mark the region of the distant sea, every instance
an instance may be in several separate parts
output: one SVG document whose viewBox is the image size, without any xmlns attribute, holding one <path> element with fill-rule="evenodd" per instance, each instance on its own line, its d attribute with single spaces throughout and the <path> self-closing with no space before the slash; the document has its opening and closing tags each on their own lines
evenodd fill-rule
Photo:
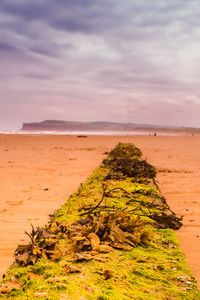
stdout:
<svg viewBox="0 0 200 300">
<path fill-rule="evenodd" d="M 141 135 L 143 136 L 147 135 L 152 135 L 156 132 L 154 131 L 149 131 L 151 130 L 145 131 L 16 131 L 18 130 L 6 131 L 0 130 L 0 134 L 8 134 L 27 135 L 68 135 L 93 136 L 97 135 L 98 136 L 136 136 Z M 157 131 L 157 135 L 162 136 L 176 136 L 183 135 L 183 133 L 181 134 L 182 133 L 163 132 L 159 131 L 158 133 Z"/>
</svg>

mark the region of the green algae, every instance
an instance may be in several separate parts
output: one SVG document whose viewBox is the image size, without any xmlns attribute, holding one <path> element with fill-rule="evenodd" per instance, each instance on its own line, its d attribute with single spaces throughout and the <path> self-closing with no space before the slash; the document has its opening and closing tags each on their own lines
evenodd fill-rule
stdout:
<svg viewBox="0 0 200 300">
<path fill-rule="evenodd" d="M 134 248 L 130 251 L 122 251 L 116 250 L 111 253 L 104 253 L 100 255 L 95 259 L 80 262 L 70 261 L 68 256 L 64 254 L 59 262 L 55 262 L 45 259 L 39 259 L 34 265 L 30 265 L 26 267 L 14 265 L 9 268 L 2 282 L 5 284 L 9 282 L 20 284 L 21 288 L 13 289 L 6 294 L 0 294 L 0 298 L 11 299 L 37 299 L 36 292 L 46 293 L 43 298 L 48 299 L 144 299 L 200 299 L 200 294 L 195 280 L 185 258 L 184 254 L 180 249 L 176 235 L 172 229 L 160 229 L 152 227 L 155 222 L 144 215 L 149 214 L 149 203 L 156 199 L 160 205 L 160 194 L 155 185 L 135 182 L 132 178 L 126 178 L 116 181 L 110 180 L 104 181 L 109 170 L 103 164 L 93 172 L 93 173 L 66 202 L 62 207 L 55 212 L 54 217 L 57 221 L 63 222 L 65 224 L 71 224 L 80 218 L 80 213 L 87 207 L 93 207 L 98 203 L 105 188 L 109 196 L 105 198 L 106 202 L 101 204 L 107 207 L 114 207 L 120 210 L 127 209 L 134 209 L 134 212 L 139 212 L 148 223 L 145 227 L 155 233 L 148 247 L 140 246 Z M 65 273 L 65 268 L 69 263 L 80 269 L 80 273 Z M 61 248 L 65 249 L 66 245 L 66 241 L 61 238 L 59 242 Z M 112 275 L 110 279 L 106 279 L 104 274 L 106 270 L 110 271 Z M 129 198 L 121 189 L 132 195 Z M 156 207 L 152 207 L 154 211 L 159 209 Z"/>
</svg>

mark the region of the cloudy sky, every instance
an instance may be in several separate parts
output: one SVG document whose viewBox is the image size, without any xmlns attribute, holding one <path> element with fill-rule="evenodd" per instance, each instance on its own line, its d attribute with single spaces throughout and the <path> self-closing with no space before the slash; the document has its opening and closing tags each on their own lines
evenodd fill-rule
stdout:
<svg viewBox="0 0 200 300">
<path fill-rule="evenodd" d="M 46 119 L 93 121 L 111 121 L 156 124 L 200 127 L 200 0 L 90 0 L 0 0 L 0 129 L 17 129 L 21 127 L 22 122 L 41 121 Z"/>
</svg>

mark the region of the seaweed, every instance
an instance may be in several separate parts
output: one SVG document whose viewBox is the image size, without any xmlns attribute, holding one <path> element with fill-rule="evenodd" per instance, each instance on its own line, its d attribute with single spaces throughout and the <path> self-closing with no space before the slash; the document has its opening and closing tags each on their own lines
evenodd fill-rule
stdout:
<svg viewBox="0 0 200 300">
<path fill-rule="evenodd" d="M 129 214 L 118 210 L 114 212 L 109 213 L 107 212 L 103 212 L 85 219 L 81 219 L 71 226 L 69 230 L 71 230 L 70 237 L 73 242 L 73 248 L 75 252 L 89 251 L 110 252 L 114 249 L 118 249 L 131 250 L 132 247 L 136 247 L 138 245 L 148 245 L 153 233 L 149 231 L 145 230 L 145 223 L 139 216 L 133 217 Z"/>
<path fill-rule="evenodd" d="M 47 225 L 45 228 L 39 227 L 35 230 L 32 225 L 32 231 L 30 234 L 26 232 L 25 233 L 30 237 L 30 241 L 29 244 L 25 245 L 18 245 L 14 255 L 15 256 L 15 260 L 17 264 L 26 266 L 31 264 L 35 264 L 38 259 L 41 258 L 49 259 L 54 260 L 58 260 L 60 259 L 62 254 L 61 249 L 58 242 L 58 237 L 54 234 L 48 231 Z"/>
<path fill-rule="evenodd" d="M 141 190 L 133 191 L 132 193 L 127 191 L 123 188 L 117 187 L 113 188 L 108 191 L 106 190 L 106 186 L 104 183 L 102 186 L 103 191 L 101 199 L 95 206 L 91 206 L 87 207 L 87 206 L 82 207 L 83 212 L 79 215 L 83 216 L 86 215 L 91 216 L 91 214 L 96 214 L 101 212 L 110 211 L 114 211 L 118 213 L 119 209 L 116 205 L 110 206 L 106 205 L 106 198 L 115 198 L 114 192 L 121 192 L 120 196 L 124 195 L 123 196 L 125 200 L 127 198 L 125 207 L 122 209 L 131 215 L 132 214 L 135 216 L 144 216 L 149 218 L 153 220 L 158 222 L 152 225 L 158 228 L 170 228 L 176 230 L 180 229 L 183 225 L 182 223 L 183 215 L 179 219 L 171 209 L 167 203 L 165 197 L 158 193 L 148 190 L 148 191 L 140 189 Z M 149 196 L 149 200 L 153 197 L 152 201 L 144 201 L 137 199 L 133 196 L 139 194 L 143 194 L 141 195 Z M 130 204 L 135 205 L 135 207 L 130 209 Z M 102 205 L 103 201 L 105 201 L 105 205 Z M 149 210 L 145 210 L 146 207 Z"/>
<path fill-rule="evenodd" d="M 113 150 L 108 153 L 108 158 L 118 158 L 116 159 L 123 158 L 128 158 L 126 157 L 135 158 L 139 158 L 143 155 L 142 154 L 141 150 L 134 145 L 135 144 L 129 143 L 119 143 Z"/>
<path fill-rule="evenodd" d="M 106 159 L 102 160 L 104 165 L 109 171 L 104 180 L 114 179 L 118 180 L 121 178 L 131 177 L 138 181 L 138 178 L 143 178 L 154 179 L 156 176 L 156 169 L 145 160 L 140 160 L 141 154 L 142 154 L 140 150 L 132 144 L 125 144 L 119 143 L 114 150 L 111 151 Z"/>
<path fill-rule="evenodd" d="M 157 214 L 155 213 L 151 215 L 149 215 L 150 218 L 158 222 L 153 225 L 156 226 L 158 228 L 170 228 L 175 230 L 179 230 L 183 225 L 182 221 L 183 217 L 177 217 L 174 213 L 172 214 L 168 214 L 168 215 L 163 212 L 159 213 L 161 214 Z"/>
<path fill-rule="evenodd" d="M 56 222 L 53 218 L 49 221 L 48 225 L 43 228 L 39 226 L 36 230 L 32 227 L 31 235 L 27 233 L 31 240 L 28 245 L 18 245 L 18 246 L 15 252 L 15 262 L 19 265 L 27 266 L 28 265 L 34 265 L 39 258 L 54 260 L 59 260 L 63 254 L 58 242 L 59 238 L 67 240 L 71 243 L 71 247 L 67 251 L 73 255 L 82 251 L 82 257 L 90 251 L 95 251 L 104 253 L 113 251 L 113 249 L 119 249 L 130 250 L 138 245 L 148 245 L 153 233 L 149 231 L 145 230 L 145 222 L 141 220 L 139 216 L 133 217 L 127 213 L 118 210 L 110 213 L 104 212 L 85 218 L 80 218 L 79 220 L 72 224 L 65 225 L 59 222 Z M 95 254 L 91 252 L 93 256 Z"/>
</svg>

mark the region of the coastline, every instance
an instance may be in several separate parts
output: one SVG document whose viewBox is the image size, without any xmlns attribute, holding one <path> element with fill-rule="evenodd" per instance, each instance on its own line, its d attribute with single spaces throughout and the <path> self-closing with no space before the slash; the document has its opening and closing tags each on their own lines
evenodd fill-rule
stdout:
<svg viewBox="0 0 200 300">
<path fill-rule="evenodd" d="M 47 220 L 47 215 L 51 213 L 67 200 L 70 194 L 76 190 L 80 183 L 84 181 L 101 162 L 105 156 L 103 153 L 110 150 L 120 141 L 133 143 L 141 149 L 145 157 L 160 171 L 157 178 L 162 192 L 173 210 L 179 215 L 184 215 L 183 227 L 177 234 L 182 248 L 196 278 L 200 283 L 200 264 L 198 264 L 200 253 L 199 221 L 200 217 L 198 213 L 199 205 L 198 199 L 200 192 L 198 185 L 200 177 L 200 162 L 198 156 L 200 149 L 200 137 L 182 136 L 112 136 L 88 136 L 88 138 L 81 139 L 76 136 L 41 135 L 8 135 L 2 134 L 0 138 L 0 150 L 1 154 L 0 167 L 2 182 L 0 197 L 1 201 L 0 220 L 1 233 L 0 237 L 1 241 L 0 253 L 2 269 L 1 275 L 12 262 L 14 250 L 18 243 L 24 243 L 24 230 L 30 231 L 31 222 L 34 226 L 45 224 Z"/>
<path fill-rule="evenodd" d="M 173 129 L 149 128 L 145 128 L 147 129 L 143 129 L 127 130 L 126 131 L 120 130 L 79 130 L 64 131 L 63 129 L 62 131 L 50 130 L 0 130 L 0 136 L 1 134 L 8 135 L 53 135 L 76 136 L 80 135 L 95 136 L 146 136 L 156 135 L 154 134 L 161 136 L 189 136 L 193 135 L 200 136 L 200 134 L 199 129 L 190 128 L 184 129 L 179 129 L 171 128 Z"/>
</svg>

